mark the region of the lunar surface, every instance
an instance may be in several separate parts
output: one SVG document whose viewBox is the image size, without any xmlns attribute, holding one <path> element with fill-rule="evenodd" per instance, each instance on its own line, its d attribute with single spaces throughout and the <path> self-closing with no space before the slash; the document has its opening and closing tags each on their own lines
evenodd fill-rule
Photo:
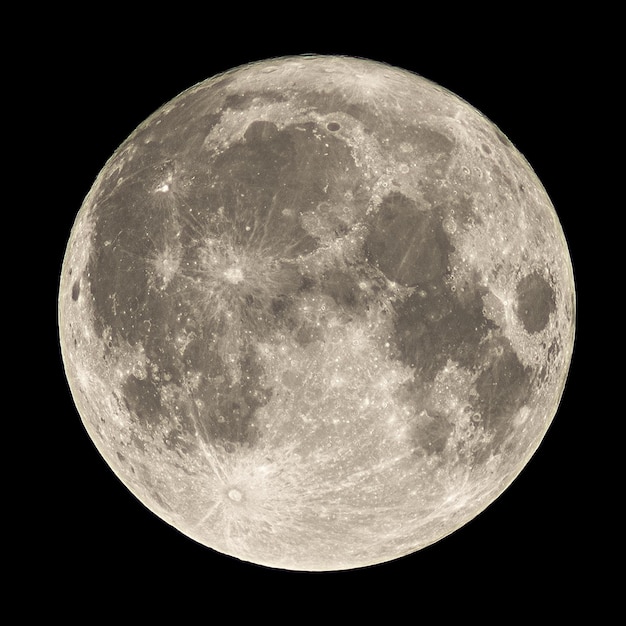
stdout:
<svg viewBox="0 0 626 626">
<path fill-rule="evenodd" d="M 481 512 L 513 481 L 534 453 L 554 416 L 562 394 L 573 347 L 575 311 L 574 281 L 567 245 L 552 202 L 528 163 L 498 128 L 464 100 L 416 74 L 368 60 L 327 56 L 302 56 L 267 60 L 238 68 L 195 85 L 158 110 L 132 133 L 102 169 L 75 220 L 62 268 L 59 295 L 59 324 L 62 355 L 71 392 L 88 434 L 112 470 L 146 507 L 185 535 L 221 553 L 268 567 L 311 571 L 349 569 L 388 561 L 418 550 L 450 534 Z"/>
</svg>

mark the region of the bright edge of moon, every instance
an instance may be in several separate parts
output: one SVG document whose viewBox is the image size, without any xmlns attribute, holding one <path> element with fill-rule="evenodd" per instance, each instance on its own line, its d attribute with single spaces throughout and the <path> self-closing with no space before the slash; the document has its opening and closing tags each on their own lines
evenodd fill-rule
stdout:
<svg viewBox="0 0 626 626">
<path fill-rule="evenodd" d="M 348 569 L 382 563 L 422 549 L 460 528 L 494 501 L 518 475 L 538 447 L 558 408 L 572 355 L 575 324 L 575 288 L 567 244 L 554 207 L 527 161 L 496 126 L 460 97 L 414 73 L 369 60 L 329 56 L 295 56 L 248 64 L 201 82 L 164 105 L 137 128 L 106 163 L 75 218 L 62 268 L 59 292 L 59 327 L 63 362 L 73 398 L 88 434 L 109 466 L 132 493 L 155 514 L 198 543 L 238 559 L 275 568 L 316 571 Z"/>
</svg>

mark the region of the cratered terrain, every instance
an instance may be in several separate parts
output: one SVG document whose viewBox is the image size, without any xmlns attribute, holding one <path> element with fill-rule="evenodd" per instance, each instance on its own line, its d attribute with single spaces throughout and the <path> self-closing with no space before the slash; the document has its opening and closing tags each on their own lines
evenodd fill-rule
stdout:
<svg viewBox="0 0 626 626">
<path fill-rule="evenodd" d="M 499 129 L 472 106 L 445 89 L 411 72 L 368 60 L 329 56 L 276 58 L 243 66 L 197 84 L 159 109 L 133 132 L 103 167 L 75 220 L 63 264 L 59 294 L 59 330 L 67 381 L 87 431 L 111 469 L 145 506 L 184 534 L 217 551 L 261 565 L 294 570 L 350 569 L 388 561 L 430 545 L 472 520 L 507 488 L 534 454 L 553 418 L 563 391 L 574 341 L 575 295 L 571 263 L 564 235 L 551 201 L 529 164 Z"/>
</svg>

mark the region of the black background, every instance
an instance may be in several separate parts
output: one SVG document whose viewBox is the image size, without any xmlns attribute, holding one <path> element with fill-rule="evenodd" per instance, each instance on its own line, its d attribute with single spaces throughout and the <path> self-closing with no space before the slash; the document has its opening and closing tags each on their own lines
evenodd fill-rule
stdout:
<svg viewBox="0 0 626 626">
<path fill-rule="evenodd" d="M 40 15 L 43 36 L 29 35 L 37 58 L 21 62 L 23 107 L 39 112 L 30 167 L 40 168 L 39 185 L 46 258 L 36 312 L 48 360 L 42 370 L 47 394 L 31 388 L 33 415 L 38 423 L 35 471 L 26 483 L 35 491 L 18 525 L 28 533 L 20 545 L 18 587 L 45 589 L 48 605 L 64 612 L 81 600 L 92 607 L 202 607 L 208 620 L 220 605 L 233 620 L 252 605 L 258 618 L 290 615 L 292 620 L 306 620 L 313 609 L 331 617 L 339 607 L 346 611 L 381 609 L 390 623 L 396 615 L 423 616 L 433 609 L 440 618 L 454 614 L 479 619 L 506 609 L 507 616 L 590 607 L 599 612 L 612 598 L 609 575 L 618 526 L 613 521 L 615 504 L 601 492 L 607 470 L 603 451 L 608 417 L 598 403 L 586 404 L 590 372 L 588 319 L 596 296 L 590 285 L 593 230 L 588 216 L 595 211 L 598 159 L 602 120 L 595 103 L 607 84 L 599 77 L 611 55 L 596 34 L 612 16 L 587 15 L 547 16 L 540 12 L 501 16 L 444 14 L 436 17 L 370 8 L 356 18 L 329 7 L 289 14 L 251 13 L 241 7 L 241 15 L 201 15 L 190 9 L 156 9 L 147 21 L 116 13 L 103 22 L 98 15 Z M 242 563 L 196 544 L 155 517 L 126 490 L 98 455 L 82 426 L 63 375 L 56 329 L 56 301 L 62 256 L 75 215 L 105 161 L 138 124 L 161 105 L 201 79 L 246 62 L 276 56 L 309 52 L 367 57 L 412 70 L 454 91 L 494 121 L 528 159 L 554 202 L 571 250 L 578 289 L 578 333 L 573 363 L 558 414 L 537 453 L 509 489 L 475 520 L 445 539 L 413 555 L 374 567 L 338 573 L 291 573 Z M 292 598 L 299 608 L 288 611 Z"/>
</svg>

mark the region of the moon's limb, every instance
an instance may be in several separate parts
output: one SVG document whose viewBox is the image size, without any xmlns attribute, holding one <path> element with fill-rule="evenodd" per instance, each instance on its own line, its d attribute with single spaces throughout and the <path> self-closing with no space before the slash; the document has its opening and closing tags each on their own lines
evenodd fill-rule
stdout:
<svg viewBox="0 0 626 626">
<path fill-rule="evenodd" d="M 557 409 L 571 356 L 574 330 L 574 283 L 565 239 L 552 204 L 527 162 L 491 122 L 453 94 L 414 74 L 368 61 L 337 57 L 293 57 L 248 65 L 197 85 L 165 105 L 136 130 L 106 164 L 79 212 L 64 259 L 59 296 L 59 319 L 63 357 L 72 392 L 88 432 L 115 473 L 148 508 L 197 541 L 238 558 L 275 567 L 315 570 L 345 569 L 382 562 L 419 549 L 454 531 L 493 501 L 518 474 L 538 446 Z"/>
</svg>

